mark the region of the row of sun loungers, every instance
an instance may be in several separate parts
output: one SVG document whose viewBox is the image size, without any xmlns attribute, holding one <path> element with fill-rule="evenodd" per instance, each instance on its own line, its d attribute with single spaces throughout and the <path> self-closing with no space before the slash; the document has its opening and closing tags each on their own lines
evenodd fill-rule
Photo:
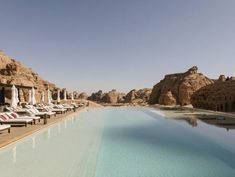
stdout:
<svg viewBox="0 0 235 177">
<path fill-rule="evenodd" d="M 56 116 L 56 114 L 62 114 L 67 112 L 68 111 L 74 110 L 74 111 L 82 105 L 78 105 L 74 103 L 70 105 L 69 104 L 57 105 L 42 105 L 42 104 L 35 107 L 36 106 L 28 105 L 24 107 L 26 108 L 19 108 L 15 109 L 11 107 L 6 107 L 6 112 L 4 112 L 0 113 L 0 131 L 3 131 L 8 130 L 9 134 L 11 126 L 23 126 L 27 127 L 28 124 L 32 125 L 38 123 L 36 122 L 40 122 L 40 119 L 43 119 L 45 125 L 47 122 L 47 118 L 49 118 L 52 116 Z"/>
</svg>

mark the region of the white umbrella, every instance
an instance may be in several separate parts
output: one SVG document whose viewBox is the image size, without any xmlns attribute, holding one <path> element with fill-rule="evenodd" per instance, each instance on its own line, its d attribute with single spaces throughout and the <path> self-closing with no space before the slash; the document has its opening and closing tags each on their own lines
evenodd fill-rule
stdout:
<svg viewBox="0 0 235 177">
<path fill-rule="evenodd" d="M 15 92 L 16 102 L 19 103 L 19 95 L 18 90 L 19 89 L 15 88 Z"/>
<path fill-rule="evenodd" d="M 16 95 L 16 88 L 14 84 L 11 89 L 11 107 L 16 108 L 17 108 L 17 104 Z"/>
<path fill-rule="evenodd" d="M 41 95 L 41 102 L 44 103 L 45 101 L 45 95 L 44 90 Z"/>
<path fill-rule="evenodd" d="M 53 100 L 52 95 L 52 91 L 50 91 L 50 97 L 51 103 Z"/>
<path fill-rule="evenodd" d="M 57 101 L 59 104 L 60 100 L 60 90 L 57 90 Z"/>
<path fill-rule="evenodd" d="M 32 88 L 31 95 L 31 103 L 29 104 L 34 105 L 36 104 L 35 94 L 35 90 L 36 89 Z"/>
<path fill-rule="evenodd" d="M 73 102 L 74 98 L 74 93 L 72 91 L 71 95 L 71 99 Z"/>
<path fill-rule="evenodd" d="M 32 92 L 33 91 L 29 90 L 29 94 L 28 103 L 31 104 L 32 102 Z"/>
<path fill-rule="evenodd" d="M 50 93 L 51 95 L 49 88 L 48 90 L 48 95 L 47 93 L 48 99 L 48 104 L 51 104 L 51 97 Z"/>
<path fill-rule="evenodd" d="M 66 89 L 65 91 L 64 89 L 64 99 L 66 102 L 67 98 Z"/>
</svg>

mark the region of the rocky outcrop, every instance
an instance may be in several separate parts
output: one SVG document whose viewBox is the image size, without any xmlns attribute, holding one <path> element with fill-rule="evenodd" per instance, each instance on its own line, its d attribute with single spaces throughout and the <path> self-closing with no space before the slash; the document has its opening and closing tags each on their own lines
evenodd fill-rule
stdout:
<svg viewBox="0 0 235 177">
<path fill-rule="evenodd" d="M 92 95 L 88 97 L 88 100 L 99 102 L 102 102 L 102 100 L 104 96 L 104 94 L 102 90 L 98 90 L 100 91 L 90 94 Z"/>
<path fill-rule="evenodd" d="M 183 73 L 181 73 L 166 75 L 164 79 L 154 86 L 151 94 L 150 97 L 149 103 L 152 104 L 173 105 L 179 104 L 180 105 L 187 105 L 191 104 L 191 98 L 192 94 L 201 88 L 214 83 L 214 81 L 208 78 L 202 74 L 198 72 L 198 68 L 195 66 Z"/>
<path fill-rule="evenodd" d="M 177 104 L 176 100 L 171 91 L 167 91 L 166 93 L 161 94 L 159 98 L 159 102 L 163 105 L 172 105 L 170 106 L 175 105 Z"/>
<path fill-rule="evenodd" d="M 88 97 L 87 93 L 83 92 L 79 94 L 77 98 L 80 99 L 84 99 L 84 100 L 88 99 Z"/>
<path fill-rule="evenodd" d="M 99 102 L 105 103 L 109 103 L 113 104 L 118 103 L 123 103 L 124 101 L 125 94 L 124 93 L 118 92 L 114 89 L 106 93 L 102 93 L 104 92 L 101 90 L 97 91 L 99 92 L 94 93 L 93 92 L 89 98 L 88 96 L 88 100 Z"/>
<path fill-rule="evenodd" d="M 36 73 L 31 70 L 33 69 L 28 68 L 19 62 L 5 55 L 4 52 L 0 51 L 0 83 L 3 84 L 12 84 L 26 86 L 30 86 L 30 87 L 34 86 L 37 88 L 36 91 L 36 100 L 40 100 L 42 91 L 46 91 L 48 87 L 52 90 L 56 89 L 55 85 L 49 82 L 44 80 Z M 20 96 L 20 102 L 24 102 L 28 100 L 28 90 L 26 89 L 21 89 L 19 94 Z M 9 99 L 11 98 L 11 95 L 10 91 L 6 91 L 6 98 Z M 45 99 L 47 98 L 45 95 Z"/>
<path fill-rule="evenodd" d="M 213 84 L 207 86 L 200 89 L 193 94 L 191 98 L 192 105 L 197 108 L 207 109 L 216 111 L 235 112 L 235 82 L 234 77 L 229 77 L 225 78 L 225 76 L 221 75 L 217 81 Z"/>
<path fill-rule="evenodd" d="M 134 89 L 129 92 L 125 97 L 125 103 L 147 103 L 149 100 L 152 89 L 146 88 L 138 90 L 136 90 Z"/>
<path fill-rule="evenodd" d="M 218 80 L 219 82 L 223 82 L 226 81 L 225 75 L 220 75 Z"/>
<path fill-rule="evenodd" d="M 125 100 L 124 99 L 125 94 L 123 93 L 118 92 L 114 89 L 104 95 L 103 100 L 102 98 L 102 102 L 106 103 L 110 103 L 112 104 L 117 103 L 121 103 Z"/>
</svg>

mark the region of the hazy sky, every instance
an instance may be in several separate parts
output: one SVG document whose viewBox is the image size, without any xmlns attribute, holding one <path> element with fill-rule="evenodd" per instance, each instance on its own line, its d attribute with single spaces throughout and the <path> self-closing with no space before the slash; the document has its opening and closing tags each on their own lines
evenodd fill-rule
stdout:
<svg viewBox="0 0 235 177">
<path fill-rule="evenodd" d="M 212 78 L 217 78 L 221 72 L 226 75 L 235 75 L 235 0 L 230 0 L 0 0 L 0 47 L 5 53 L 32 68 L 44 78 L 55 83 L 59 86 L 81 91 L 109 90 L 113 88 L 123 91 L 127 91 L 133 88 L 151 87 L 161 79 L 165 74 L 184 71 L 193 65 L 197 65 L 201 72 Z"/>
</svg>

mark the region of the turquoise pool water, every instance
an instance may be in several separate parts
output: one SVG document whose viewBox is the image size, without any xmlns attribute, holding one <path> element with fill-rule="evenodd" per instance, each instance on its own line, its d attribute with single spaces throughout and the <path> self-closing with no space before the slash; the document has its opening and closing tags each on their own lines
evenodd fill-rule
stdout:
<svg viewBox="0 0 235 177">
<path fill-rule="evenodd" d="M 235 177 L 235 131 L 220 128 L 197 121 L 197 127 L 193 127 L 184 121 L 171 120 L 163 117 L 161 111 L 154 111 L 147 109 L 109 108 L 102 109 L 89 109 L 83 111 L 77 115 L 69 117 L 65 120 L 4 148 L 0 149 L 0 176 L 3 177 Z"/>
</svg>

